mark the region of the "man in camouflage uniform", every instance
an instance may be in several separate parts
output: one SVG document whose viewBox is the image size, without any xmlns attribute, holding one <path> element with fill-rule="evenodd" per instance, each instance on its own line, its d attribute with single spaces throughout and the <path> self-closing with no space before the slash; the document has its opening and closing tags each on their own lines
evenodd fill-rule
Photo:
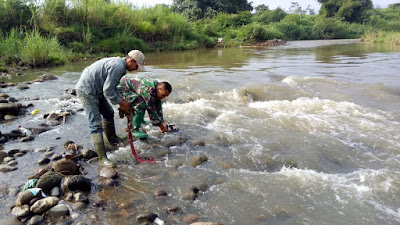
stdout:
<svg viewBox="0 0 400 225">
<path fill-rule="evenodd" d="M 133 110 L 133 112 L 127 115 L 128 119 L 128 125 L 130 128 L 133 136 L 137 138 L 146 138 L 147 134 L 142 133 L 139 129 L 144 120 L 144 116 L 146 109 L 148 112 L 151 123 L 155 126 L 159 126 L 160 130 L 164 132 L 169 132 L 163 118 L 161 100 L 168 96 L 171 93 L 172 89 L 171 85 L 167 82 L 159 82 L 148 77 L 144 76 L 137 76 L 129 74 L 122 77 L 118 85 L 118 87 L 124 99 L 128 100 L 130 106 Z"/>
</svg>

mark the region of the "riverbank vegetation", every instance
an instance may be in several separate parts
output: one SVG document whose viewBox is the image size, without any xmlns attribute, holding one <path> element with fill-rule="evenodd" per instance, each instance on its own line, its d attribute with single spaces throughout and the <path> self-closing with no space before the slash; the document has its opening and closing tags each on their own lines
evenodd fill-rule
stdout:
<svg viewBox="0 0 400 225">
<path fill-rule="evenodd" d="M 221 36 L 223 46 L 249 45 L 272 39 L 299 40 L 353 38 L 363 37 L 363 40 L 399 44 L 400 20 L 400 6 L 396 3 L 385 9 L 373 9 L 371 0 L 361 1 L 350 0 L 353 4 L 342 4 L 342 1 L 318 0 L 323 5 L 318 15 L 309 7 L 303 9 L 295 1 L 287 12 L 279 8 L 271 10 L 266 5 L 260 5 L 253 8 L 247 0 L 231 1 L 225 4 L 220 0 L 205 1 L 191 0 L 175 0 L 172 6 L 163 5 L 147 8 L 138 8 L 126 1 L 111 2 L 107 0 L 45 0 L 41 1 L 27 0 L 4 0 L 0 5 L 0 70 L 19 63 L 35 66 L 50 65 L 58 65 L 70 60 L 93 56 L 120 55 L 125 54 L 132 49 L 139 49 L 145 52 L 154 51 L 180 50 L 213 47 Z"/>
</svg>

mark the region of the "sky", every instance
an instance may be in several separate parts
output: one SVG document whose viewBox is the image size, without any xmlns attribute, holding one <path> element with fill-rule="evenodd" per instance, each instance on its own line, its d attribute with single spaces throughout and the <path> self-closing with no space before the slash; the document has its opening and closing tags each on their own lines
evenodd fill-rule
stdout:
<svg viewBox="0 0 400 225">
<path fill-rule="evenodd" d="M 291 2 L 298 2 L 303 9 L 307 8 L 309 4 L 311 8 L 315 10 L 315 12 L 318 12 L 320 5 L 317 0 L 248 0 L 248 2 L 253 2 L 252 5 L 254 7 L 263 4 L 267 6 L 272 10 L 278 7 L 282 8 L 286 11 L 288 11 L 291 5 Z M 138 6 L 153 6 L 157 4 L 167 4 L 171 5 L 173 2 L 173 0 L 127 0 Z M 382 8 L 386 8 L 389 4 L 400 3 L 400 0 L 372 0 L 374 7 Z"/>
</svg>

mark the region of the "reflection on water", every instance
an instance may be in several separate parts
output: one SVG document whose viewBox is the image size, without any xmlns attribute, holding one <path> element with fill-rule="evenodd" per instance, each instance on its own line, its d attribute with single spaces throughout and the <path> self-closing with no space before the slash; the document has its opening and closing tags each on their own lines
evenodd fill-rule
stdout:
<svg viewBox="0 0 400 225">
<path fill-rule="evenodd" d="M 135 163 L 128 146 L 111 153 L 110 157 L 119 161 L 119 186 L 106 189 L 98 193 L 93 201 L 100 200 L 107 202 L 102 209 L 88 207 L 86 216 L 77 216 L 77 221 L 82 220 L 89 224 L 136 224 L 136 217 L 148 211 L 157 213 L 167 224 L 182 224 L 185 216 L 195 214 L 199 216 L 199 221 L 210 221 L 225 224 L 398 224 L 400 220 L 398 197 L 400 193 L 399 179 L 400 115 L 400 78 L 398 74 L 400 67 L 400 49 L 390 46 L 360 43 L 355 40 L 291 41 L 288 45 L 268 48 L 227 48 L 146 54 L 147 71 L 141 72 L 157 79 L 169 81 L 174 89 L 164 105 L 165 119 L 181 129 L 177 134 L 161 134 L 157 128 L 146 127 L 151 138 L 146 142 L 135 141 L 137 151 L 157 157 L 159 163 L 152 165 Z M 30 89 L 21 91 L 13 87 L 3 90 L 13 97 L 40 96 L 40 101 L 25 100 L 24 104 L 31 102 L 42 112 L 62 108 L 77 110 L 81 107 L 76 98 L 60 100 L 64 89 L 73 87 L 82 69 L 90 63 L 81 62 L 41 71 L 58 75 L 59 80 L 32 84 Z M 62 151 L 62 141 L 55 138 L 69 139 L 85 146 L 91 146 L 85 115 L 80 111 L 67 124 L 38 136 L 33 143 L 8 143 L 5 148 L 42 148 L 52 139 L 58 151 Z M 1 124 L 1 129 L 7 132 L 17 125 L 41 122 L 39 117 L 27 116 L 19 118 L 14 124 Z M 200 154 L 207 156 L 208 162 L 196 167 L 191 166 L 192 157 Z M 23 180 L 30 171 L 3 174 L 2 182 L 13 177 Z M 198 193 L 196 200 L 185 200 L 185 194 L 195 187 L 206 187 Z M 161 189 L 169 194 L 162 198 L 154 198 L 154 192 Z M 127 125 L 116 117 L 118 133 Z M 35 166 L 33 160 L 17 171 L 23 171 Z M 176 213 L 168 213 L 166 209 L 176 207 L 181 210 Z M 42 73 L 38 70 L 25 78 Z M 11 181 L 13 186 L 20 185 L 19 181 Z M 7 210 L 3 207 L 1 211 L 3 216 Z M 40 157 L 32 153 L 31 158 Z M 204 145 L 194 145 L 201 141 Z"/>
</svg>

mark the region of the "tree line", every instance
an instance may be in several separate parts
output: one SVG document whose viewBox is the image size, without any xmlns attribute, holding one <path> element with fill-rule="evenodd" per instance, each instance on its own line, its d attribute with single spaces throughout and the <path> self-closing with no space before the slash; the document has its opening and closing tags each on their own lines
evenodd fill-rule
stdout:
<svg viewBox="0 0 400 225">
<path fill-rule="evenodd" d="M 148 8 L 135 6 L 127 1 L 91 0 L 3 0 L 0 4 L 0 67 L 14 64 L 20 61 L 36 66 L 52 64 L 57 65 L 73 59 L 89 56 L 122 55 L 134 48 L 145 52 L 152 51 L 179 50 L 213 47 L 219 37 L 223 37 L 223 46 L 246 45 L 275 38 L 289 40 L 299 40 L 345 38 L 359 38 L 366 35 L 382 37 L 388 33 L 395 35 L 396 39 L 400 28 L 400 4 L 394 4 L 385 9 L 374 9 L 371 0 L 317 0 L 322 4 L 318 14 L 309 7 L 304 9 L 295 1 L 287 12 L 281 8 L 269 9 L 267 5 L 254 6 L 246 0 L 174 0 L 172 5 L 158 5 Z"/>
</svg>

